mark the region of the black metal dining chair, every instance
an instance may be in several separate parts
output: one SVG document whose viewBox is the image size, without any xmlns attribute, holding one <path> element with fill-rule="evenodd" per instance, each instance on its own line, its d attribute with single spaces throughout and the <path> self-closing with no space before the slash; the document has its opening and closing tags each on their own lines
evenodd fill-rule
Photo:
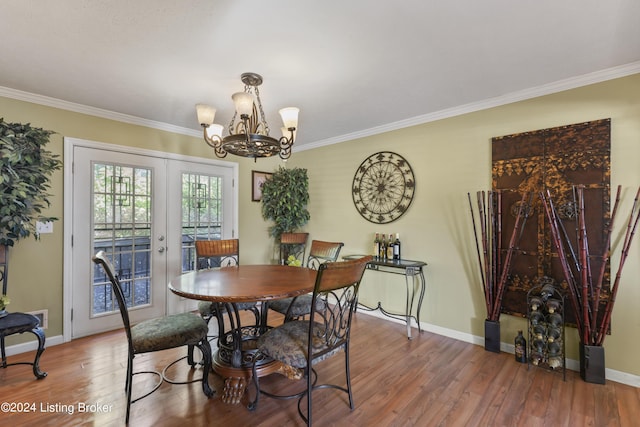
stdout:
<svg viewBox="0 0 640 427">
<path fill-rule="evenodd" d="M 131 326 L 127 307 L 126 298 L 119 280 L 111 263 L 104 251 L 100 251 L 93 258 L 94 263 L 102 267 L 107 279 L 110 283 L 118 304 L 128 342 L 128 350 L 127 373 L 125 388 L 127 396 L 126 424 L 129 420 L 131 404 L 149 395 L 158 389 L 162 383 L 166 380 L 164 372 L 148 371 L 133 372 L 133 362 L 135 355 L 145 353 L 160 351 L 184 346 L 197 347 L 202 353 L 202 385 L 203 391 L 207 397 L 213 396 L 214 390 L 210 387 L 208 379 L 212 364 L 212 353 L 210 344 L 207 338 L 208 326 L 205 320 L 193 313 L 183 313 L 147 320 Z M 143 395 L 132 400 L 133 376 L 142 373 L 157 375 L 159 379 L 152 390 Z M 200 364 L 193 360 L 191 351 L 188 358 L 189 365 L 194 368 Z"/>
<path fill-rule="evenodd" d="M 298 398 L 298 412 L 307 425 L 312 424 L 312 394 L 314 390 L 330 388 L 342 391 L 348 395 L 349 406 L 353 411 L 354 405 L 350 374 L 349 349 L 352 319 L 356 308 L 360 283 L 367 264 L 373 257 L 369 256 L 349 261 L 328 263 L 319 266 L 310 307 L 315 307 L 309 315 L 309 320 L 297 320 L 286 322 L 265 332 L 257 341 L 257 350 L 253 358 L 252 382 L 255 386 L 255 398 L 247 405 L 250 410 L 256 410 L 261 394 L 278 399 Z M 276 360 L 294 369 L 301 370 L 306 381 L 305 390 L 289 395 L 280 395 L 261 389 L 256 367 L 259 361 L 266 357 Z M 317 376 L 314 370 L 314 365 L 335 355 L 344 350 L 345 358 L 345 366 L 346 386 L 335 384 L 317 384 Z M 305 395 L 307 402 L 306 415 L 301 408 Z"/>
<path fill-rule="evenodd" d="M 285 322 L 293 319 L 297 319 L 307 315 L 311 312 L 311 295 L 307 294 L 292 298 L 287 298 L 270 302 L 268 308 L 282 314 L 285 316 Z M 338 259 L 339 254 L 344 243 L 340 242 L 332 242 L 312 240 L 308 258 L 305 265 L 307 268 L 318 269 L 319 266 L 325 263 L 334 262 Z"/>
<path fill-rule="evenodd" d="M 280 237 L 279 251 L 281 264 L 287 263 L 290 256 L 292 256 L 301 261 L 305 259 L 306 247 L 309 233 L 295 232 L 290 233 L 282 233 Z"/>
<path fill-rule="evenodd" d="M 224 239 L 220 240 L 195 240 L 196 256 L 196 265 L 198 270 L 213 268 L 236 266 L 240 264 L 239 251 L 239 239 Z M 198 310 L 200 314 L 207 323 L 215 316 L 218 321 L 218 330 L 221 334 L 224 329 L 224 322 L 222 316 L 217 315 L 227 311 L 225 306 L 221 304 L 207 301 L 200 301 L 198 304 Z M 242 310 L 251 311 L 255 317 L 256 325 L 260 322 L 260 314 L 256 303 L 251 302 L 237 304 L 237 311 Z M 230 318 L 230 321 L 239 323 L 240 319 L 236 319 Z M 211 340 L 218 336 L 209 336 Z"/>
</svg>

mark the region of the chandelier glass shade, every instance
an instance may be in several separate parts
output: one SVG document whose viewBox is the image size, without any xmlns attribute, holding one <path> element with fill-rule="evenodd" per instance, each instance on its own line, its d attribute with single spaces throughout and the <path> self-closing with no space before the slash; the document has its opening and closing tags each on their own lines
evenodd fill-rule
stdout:
<svg viewBox="0 0 640 427">
<path fill-rule="evenodd" d="M 270 130 L 265 117 L 258 88 L 262 83 L 262 77 L 254 73 L 243 73 L 240 78 L 245 85 L 244 91 L 233 94 L 232 99 L 235 105 L 235 112 L 228 127 L 228 135 L 223 137 L 223 126 L 214 123 L 216 109 L 208 105 L 202 104 L 196 104 L 198 121 L 203 128 L 203 136 L 206 143 L 213 148 L 217 157 L 224 158 L 229 153 L 234 155 L 256 159 L 260 157 L 270 157 L 278 154 L 284 161 L 290 157 L 296 134 L 299 109 L 294 107 L 283 108 L 279 112 L 285 125 L 281 129 L 282 135 L 279 139 L 269 136 Z"/>
</svg>

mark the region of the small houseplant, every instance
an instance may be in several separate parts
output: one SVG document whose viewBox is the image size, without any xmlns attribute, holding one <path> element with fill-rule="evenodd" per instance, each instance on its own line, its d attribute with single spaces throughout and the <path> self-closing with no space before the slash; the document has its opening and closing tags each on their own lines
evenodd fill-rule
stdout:
<svg viewBox="0 0 640 427">
<path fill-rule="evenodd" d="M 62 163 L 58 157 L 44 148 L 53 132 L 39 128 L 33 127 L 29 124 L 9 123 L 0 118 L 0 245 L 14 246 L 15 242 L 32 234 L 37 240 L 38 236 L 35 221 L 49 222 L 57 218 L 43 216 L 41 211 L 50 206 L 49 194 L 51 174 L 56 170 L 60 169 Z"/>
<path fill-rule="evenodd" d="M 269 234 L 279 242 L 282 233 L 294 232 L 306 224 L 311 219 L 307 206 L 309 199 L 307 170 L 302 168 L 294 168 L 288 169 L 281 166 L 270 178 L 265 181 L 262 187 L 262 215 L 264 219 L 273 221 L 274 225 L 269 228 Z"/>
<path fill-rule="evenodd" d="M 6 295 L 2 294 L 1 296 L 0 294 L 0 313 L 4 311 L 5 311 L 6 307 L 10 302 L 10 300 Z"/>
</svg>

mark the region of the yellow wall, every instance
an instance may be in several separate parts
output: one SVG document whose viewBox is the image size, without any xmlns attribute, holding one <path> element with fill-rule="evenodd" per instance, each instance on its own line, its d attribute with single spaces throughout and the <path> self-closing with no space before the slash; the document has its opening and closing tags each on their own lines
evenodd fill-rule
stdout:
<svg viewBox="0 0 640 427">
<path fill-rule="evenodd" d="M 286 167 L 307 167 L 310 180 L 310 222 L 306 228 L 314 239 L 345 241 L 343 254 L 370 253 L 374 232 L 400 233 L 403 244 L 403 257 L 428 261 L 426 272 L 428 288 L 421 316 L 421 321 L 465 334 L 483 335 L 485 314 L 468 209 L 467 193 L 491 187 L 491 137 L 605 118 L 612 118 L 612 186 L 622 185 L 626 190 L 621 212 L 629 212 L 634 192 L 640 182 L 640 74 L 396 131 L 325 147 L 294 153 Z M 58 132 L 48 148 L 62 155 L 62 137 L 66 136 L 205 157 L 214 157 L 200 139 L 134 126 L 4 98 L 0 98 L 0 116 L 8 121 L 25 122 Z M 43 236 L 41 241 L 23 240 L 12 250 L 10 288 L 13 310 L 27 311 L 46 307 L 50 311 L 48 336 L 62 334 L 62 225 L 61 221 L 54 223 L 54 234 Z M 377 226 L 361 218 L 352 205 L 351 185 L 355 169 L 369 155 L 379 151 L 393 151 L 409 159 L 418 183 L 414 200 L 407 214 L 391 224 Z M 640 352 L 640 311 L 640 261 L 640 235 L 633 246 L 625 267 L 613 317 L 613 334 L 605 339 L 607 368 L 640 376 L 636 355 Z M 271 171 L 283 163 L 277 159 L 262 159 L 257 162 L 231 157 L 227 160 L 239 162 L 239 217 L 242 261 L 246 263 L 271 262 L 274 246 L 267 234 L 268 224 L 262 220 L 259 203 L 251 202 L 251 170 Z M 402 281 L 367 272 L 362 290 L 362 301 L 374 303 L 381 299 L 387 307 L 401 310 L 404 303 Z M 503 315 L 501 319 L 502 341 L 512 343 L 517 330 L 527 327 L 524 319 Z M 52 215 L 62 218 L 62 172 L 54 175 Z M 575 331 L 568 328 L 567 353 L 570 358 L 578 359 Z M 617 272 L 618 250 L 613 259 L 612 270 Z M 621 216 L 616 229 L 621 230 L 624 221 Z"/>
<path fill-rule="evenodd" d="M 420 319 L 434 325 L 483 337 L 485 312 L 472 234 L 467 194 L 491 187 L 491 137 L 611 117 L 612 123 L 612 164 L 611 187 L 622 185 L 626 190 L 620 212 L 629 213 L 635 191 L 640 184 L 640 74 L 629 77 L 409 128 L 295 154 L 288 164 L 309 169 L 312 221 L 307 228 L 313 238 L 345 241 L 344 253 L 370 253 L 374 232 L 400 233 L 404 258 L 428 261 L 426 272 L 428 288 Z M 362 219 L 353 207 L 350 188 L 356 168 L 368 156 L 379 151 L 393 151 L 405 157 L 413 167 L 417 186 L 413 203 L 405 215 L 391 224 L 377 226 Z M 640 376 L 640 366 L 635 355 L 640 354 L 640 311 L 640 239 L 636 238 L 625 266 L 613 316 L 613 334 L 605 339 L 606 367 Z M 403 281 L 385 285 L 379 274 L 368 272 L 362 290 L 362 300 L 375 303 L 380 294 L 392 308 L 403 309 Z M 525 319 L 501 315 L 501 341 L 512 343 L 518 329 L 526 329 Z M 578 360 L 577 337 L 573 328 L 567 328 L 567 353 L 570 358 Z M 618 245 L 612 264 L 612 272 L 616 271 L 620 253 Z M 624 228 L 627 219 L 620 215 L 616 227 L 618 232 Z"/>
</svg>

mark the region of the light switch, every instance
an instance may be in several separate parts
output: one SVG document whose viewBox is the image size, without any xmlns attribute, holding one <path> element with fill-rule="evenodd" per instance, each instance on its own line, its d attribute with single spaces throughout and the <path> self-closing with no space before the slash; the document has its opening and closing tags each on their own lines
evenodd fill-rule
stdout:
<svg viewBox="0 0 640 427">
<path fill-rule="evenodd" d="M 49 221 L 47 222 L 43 222 L 37 221 L 36 224 L 36 229 L 39 234 L 44 234 L 53 233 L 53 222 Z"/>
</svg>

